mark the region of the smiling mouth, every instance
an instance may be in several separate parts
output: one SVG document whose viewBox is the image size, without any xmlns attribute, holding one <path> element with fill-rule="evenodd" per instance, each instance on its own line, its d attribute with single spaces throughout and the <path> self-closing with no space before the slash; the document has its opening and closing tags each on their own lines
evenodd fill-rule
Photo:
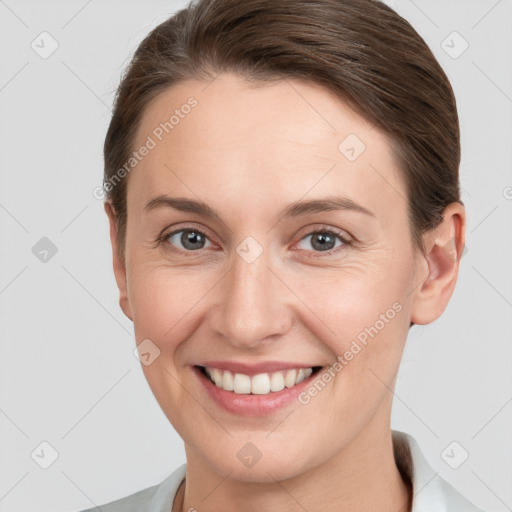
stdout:
<svg viewBox="0 0 512 512">
<path fill-rule="evenodd" d="M 310 376 L 319 372 L 323 367 L 317 366 L 306 368 L 289 369 L 267 373 L 262 373 L 251 376 L 241 373 L 235 373 L 228 370 L 224 370 L 210 367 L 196 366 L 205 377 L 218 387 L 226 391 L 230 391 L 237 394 L 245 394 L 264 395 L 279 392 L 286 388 L 292 388 Z"/>
</svg>

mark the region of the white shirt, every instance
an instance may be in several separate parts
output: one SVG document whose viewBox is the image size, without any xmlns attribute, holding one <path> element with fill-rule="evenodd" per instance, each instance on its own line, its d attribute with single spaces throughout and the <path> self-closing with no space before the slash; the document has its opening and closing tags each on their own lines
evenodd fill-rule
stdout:
<svg viewBox="0 0 512 512">
<path fill-rule="evenodd" d="M 392 431 L 396 462 L 398 467 L 405 472 L 405 477 L 412 481 L 413 487 L 413 497 L 412 512 L 484 512 L 472 504 L 464 497 L 449 483 L 437 475 L 427 462 L 414 438 L 408 434 L 398 431 Z M 102 505 L 100 509 L 104 512 L 171 512 L 175 495 L 186 474 L 186 464 L 183 464 L 159 484 L 142 490 L 121 499 Z M 81 512 L 96 512 L 98 508 L 91 508 Z"/>
</svg>

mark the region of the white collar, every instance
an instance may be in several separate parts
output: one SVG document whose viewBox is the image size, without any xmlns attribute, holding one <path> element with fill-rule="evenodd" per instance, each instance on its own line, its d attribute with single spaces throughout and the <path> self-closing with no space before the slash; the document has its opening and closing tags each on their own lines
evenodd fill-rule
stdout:
<svg viewBox="0 0 512 512">
<path fill-rule="evenodd" d="M 482 512 L 482 510 L 476 507 L 463 496 L 450 484 L 439 476 L 438 472 L 434 471 L 425 458 L 418 444 L 412 436 L 403 432 L 393 430 L 392 432 L 396 463 L 399 468 L 403 468 L 413 485 L 413 497 L 412 512 Z"/>
</svg>

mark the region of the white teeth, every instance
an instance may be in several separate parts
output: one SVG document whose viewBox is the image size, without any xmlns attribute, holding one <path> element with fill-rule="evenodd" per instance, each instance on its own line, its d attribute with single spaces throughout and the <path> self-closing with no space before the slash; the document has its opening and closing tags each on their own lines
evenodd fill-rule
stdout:
<svg viewBox="0 0 512 512">
<path fill-rule="evenodd" d="M 258 374 L 252 377 L 251 382 L 251 392 L 254 394 L 268 394 L 270 391 L 270 381 L 269 376 L 266 372 L 261 374 Z"/>
<path fill-rule="evenodd" d="M 275 392 L 283 390 L 285 386 L 284 379 L 282 372 L 274 372 L 270 380 L 270 387 L 271 391 Z"/>
<path fill-rule="evenodd" d="M 297 384 L 311 375 L 312 371 L 312 368 L 308 368 L 306 369 L 299 369 L 298 374 L 297 372 L 296 384 Z"/>
<path fill-rule="evenodd" d="M 249 394 L 251 391 L 251 379 L 248 375 L 236 373 L 234 377 L 234 392 L 240 394 Z"/>
<path fill-rule="evenodd" d="M 223 379 L 222 371 L 218 369 L 213 369 L 212 373 L 212 377 L 215 383 L 218 387 L 222 387 L 222 383 Z"/>
<path fill-rule="evenodd" d="M 304 369 L 299 369 L 296 379 L 296 383 L 299 383 L 303 381 L 305 377 L 305 373 Z"/>
<path fill-rule="evenodd" d="M 287 371 L 284 381 L 287 388 L 290 388 L 294 386 L 296 382 L 296 371 L 297 370 L 293 369 Z"/>
<path fill-rule="evenodd" d="M 269 393 L 282 391 L 285 387 L 290 388 L 301 382 L 312 374 L 313 368 L 304 368 L 279 371 L 271 373 L 263 373 L 255 375 L 251 377 L 247 375 L 239 373 L 233 374 L 231 371 L 208 367 L 204 369 L 215 385 L 227 391 L 233 391 L 238 394 L 255 394 L 264 395 Z"/>
<path fill-rule="evenodd" d="M 223 389 L 227 390 L 228 391 L 233 391 L 234 389 L 234 377 L 232 373 L 228 370 L 225 370 L 223 376 Z"/>
</svg>

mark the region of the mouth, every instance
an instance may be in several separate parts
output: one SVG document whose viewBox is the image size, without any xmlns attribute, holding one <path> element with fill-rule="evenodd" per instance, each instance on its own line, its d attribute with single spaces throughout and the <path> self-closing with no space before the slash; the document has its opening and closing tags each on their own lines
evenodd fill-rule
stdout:
<svg viewBox="0 0 512 512">
<path fill-rule="evenodd" d="M 211 367 L 207 367 L 196 365 L 195 368 L 211 383 L 222 390 L 235 395 L 273 395 L 288 389 L 292 389 L 307 379 L 318 373 L 324 367 L 320 366 L 315 366 L 307 368 L 298 368 L 281 370 L 267 373 L 260 373 L 252 376 L 242 373 L 237 373 L 227 370 Z"/>
</svg>

